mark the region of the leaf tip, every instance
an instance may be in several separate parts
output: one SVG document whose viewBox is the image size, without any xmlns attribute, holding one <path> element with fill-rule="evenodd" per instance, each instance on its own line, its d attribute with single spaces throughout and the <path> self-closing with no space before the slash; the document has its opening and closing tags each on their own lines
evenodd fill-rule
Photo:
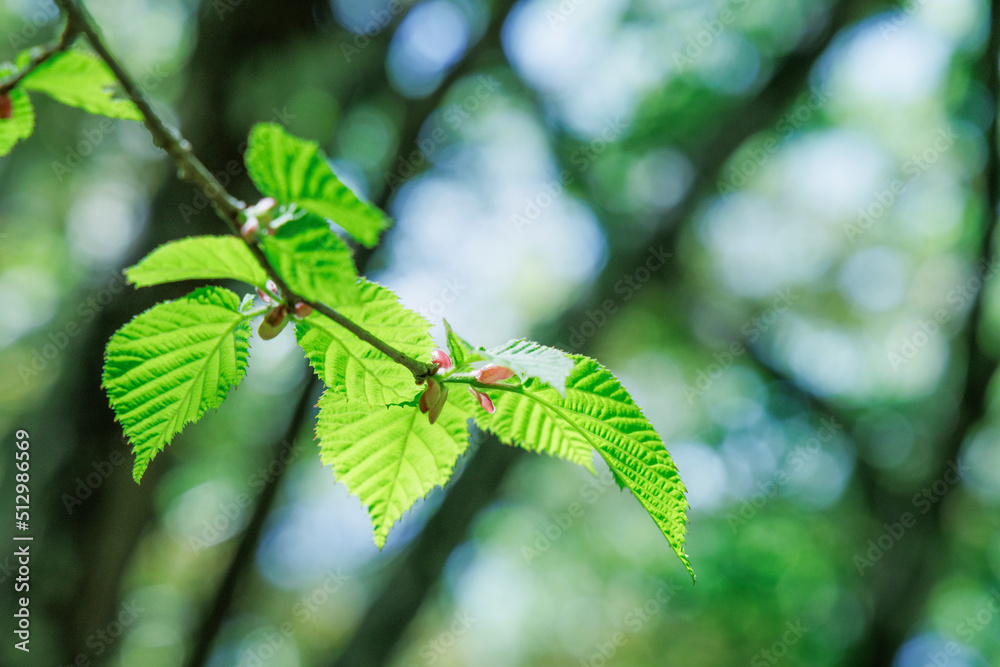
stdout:
<svg viewBox="0 0 1000 667">
<path fill-rule="evenodd" d="M 148 466 L 148 462 L 142 460 L 137 458 L 133 468 L 133 478 L 136 484 L 141 484 L 141 480 Z"/>
</svg>

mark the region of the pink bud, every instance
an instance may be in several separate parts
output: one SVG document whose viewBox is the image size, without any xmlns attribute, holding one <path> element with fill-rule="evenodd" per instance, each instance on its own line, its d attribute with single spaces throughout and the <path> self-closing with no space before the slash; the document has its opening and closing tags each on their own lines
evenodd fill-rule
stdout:
<svg viewBox="0 0 1000 667">
<path fill-rule="evenodd" d="M 495 407 L 489 396 L 484 393 L 478 391 L 470 385 L 468 388 L 486 412 L 492 414 L 495 412 Z"/>
<path fill-rule="evenodd" d="M 256 288 L 256 292 L 265 303 L 272 303 L 273 299 L 272 299 L 271 295 L 266 292 L 258 287 Z"/>
<path fill-rule="evenodd" d="M 489 364 L 476 371 L 476 377 L 478 381 L 484 384 L 493 384 L 511 377 L 515 374 L 511 369 L 493 364 Z"/>
<path fill-rule="evenodd" d="M 256 238 L 260 228 L 260 225 L 258 219 L 250 216 L 242 226 L 240 232 L 242 237 L 247 240 L 251 241 Z"/>
<path fill-rule="evenodd" d="M 439 369 L 446 371 L 452 369 L 453 363 L 449 355 L 444 350 L 436 349 L 431 356 L 432 362 L 438 365 Z"/>
<path fill-rule="evenodd" d="M 304 302 L 300 302 L 295 305 L 294 310 L 294 314 L 296 318 L 303 319 L 307 317 L 313 312 L 313 308 Z"/>
<path fill-rule="evenodd" d="M 422 413 L 426 413 L 435 405 L 439 398 L 441 389 L 441 384 L 432 378 L 428 378 L 427 383 L 427 388 L 421 396 L 419 403 L 419 407 Z"/>
<path fill-rule="evenodd" d="M 268 279 L 266 283 L 266 289 L 273 295 L 279 295 L 279 291 L 274 281 L 269 279 Z"/>
<path fill-rule="evenodd" d="M 448 386 L 443 386 L 437 401 L 430 409 L 428 415 L 429 422 L 432 426 L 440 415 L 447 400 L 448 390 Z"/>
</svg>

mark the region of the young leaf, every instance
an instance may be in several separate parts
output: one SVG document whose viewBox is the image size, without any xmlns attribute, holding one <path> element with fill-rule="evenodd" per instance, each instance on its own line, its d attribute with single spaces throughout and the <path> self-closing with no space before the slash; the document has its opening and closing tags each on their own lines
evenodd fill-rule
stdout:
<svg viewBox="0 0 1000 667">
<path fill-rule="evenodd" d="M 329 388 L 344 395 L 353 403 L 370 407 L 410 401 L 419 390 L 411 373 L 385 355 L 334 322 L 314 313 L 296 326 L 296 336 L 317 374 Z M 429 334 L 430 325 L 423 317 L 403 307 L 393 292 L 375 283 L 364 281 L 360 284 L 360 298 L 358 304 L 345 304 L 338 308 L 339 312 L 384 341 L 413 358 L 427 359 L 435 344 Z"/>
<path fill-rule="evenodd" d="M 316 143 L 297 138 L 288 134 L 277 124 L 263 123 L 255 126 L 251 132 L 245 158 L 249 174 L 261 192 L 276 199 L 280 203 L 293 204 L 322 217 L 331 219 L 366 247 L 374 246 L 381 231 L 388 226 L 388 220 L 380 210 L 362 201 L 340 181 L 329 166 L 324 155 Z"/>
<path fill-rule="evenodd" d="M 528 377 L 517 392 L 477 387 L 478 391 L 485 393 L 494 401 L 495 411 L 492 415 L 480 410 L 474 411 L 477 425 L 492 432 L 505 442 L 520 446 L 531 451 L 549 454 L 582 465 L 594 473 L 593 460 L 594 443 L 567 418 L 561 409 L 564 400 L 557 390 L 535 378 Z"/>
<path fill-rule="evenodd" d="M 670 456 L 656 432 L 618 380 L 594 359 L 574 355 L 575 368 L 567 379 L 565 397 L 534 379 L 529 379 L 520 388 L 478 387 L 493 399 L 496 409 L 493 415 L 476 410 L 476 423 L 507 441 L 514 441 L 528 449 L 553 453 L 573 460 L 578 459 L 585 443 L 597 450 L 619 480 L 625 483 L 651 516 L 693 578 L 694 574 L 684 549 L 687 504 L 684 486 Z"/>
<path fill-rule="evenodd" d="M 267 274 L 244 243 L 238 238 L 230 236 L 199 236 L 186 238 L 161 245 L 135 265 L 125 270 L 125 274 L 130 283 L 140 287 L 192 279 L 229 279 L 238 280 L 264 289 L 267 279 Z"/>
<path fill-rule="evenodd" d="M 136 459 L 133 474 L 136 481 L 140 480 L 149 463 L 187 423 L 197 421 L 208 409 L 220 406 L 231 387 L 239 383 L 246 371 L 250 332 L 247 317 L 242 313 L 240 299 L 231 291 L 216 287 L 207 287 L 195 291 L 183 298 L 159 304 L 135 317 L 112 337 L 107 347 L 102 385 L 108 393 L 110 404 L 131 442 Z"/>
<path fill-rule="evenodd" d="M 467 364 L 484 359 L 481 354 L 472 345 L 457 335 L 452 329 L 446 318 L 443 322 L 446 330 L 447 344 L 450 355 L 456 368 L 461 369 Z"/>
<path fill-rule="evenodd" d="M 264 235 L 261 239 L 265 254 L 293 291 L 306 298 L 321 301 L 332 307 L 337 307 L 345 303 L 358 303 L 358 279 L 350 249 L 331 229 L 324 219 L 309 213 L 278 226 L 273 235 Z"/>
<path fill-rule="evenodd" d="M 17 142 L 30 136 L 34 129 L 34 109 L 26 92 L 20 88 L 13 88 L 8 94 L 11 105 L 11 114 L 9 118 L 0 120 L 0 156 L 8 154 L 13 148 Z M 9 64 L 1 64 L 0 69 L 0 80 L 6 79 L 15 73 L 15 69 Z"/>
<path fill-rule="evenodd" d="M 327 390 L 320 399 L 316 432 L 319 442 L 322 463 L 331 465 L 339 481 L 345 484 L 350 492 L 361 500 L 372 520 L 376 545 L 380 548 L 384 545 L 390 527 L 420 498 L 449 479 L 457 459 L 468 446 L 467 422 L 472 410 L 471 396 L 463 391 L 450 396 L 435 424 L 431 425 L 414 400 L 405 404 L 374 408 L 349 401 L 337 392 Z"/>
<path fill-rule="evenodd" d="M 561 394 L 565 393 L 566 379 L 574 368 L 574 361 L 560 350 L 522 339 L 509 342 L 501 346 L 483 352 L 482 356 L 495 364 L 509 368 L 522 378 L 534 377 L 556 389 Z"/>
<path fill-rule="evenodd" d="M 117 87 L 116 77 L 102 60 L 95 56 L 81 51 L 69 50 L 54 55 L 23 79 L 21 84 L 25 89 L 43 92 L 64 104 L 84 109 L 89 112 L 114 118 L 142 121 L 142 114 L 131 100 L 113 97 Z M 26 62 L 26 52 L 19 55 L 18 62 Z"/>
</svg>

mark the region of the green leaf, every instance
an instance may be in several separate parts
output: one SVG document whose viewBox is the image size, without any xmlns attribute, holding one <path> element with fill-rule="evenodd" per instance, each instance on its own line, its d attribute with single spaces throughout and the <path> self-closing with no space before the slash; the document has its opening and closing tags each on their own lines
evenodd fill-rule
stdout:
<svg viewBox="0 0 1000 667">
<path fill-rule="evenodd" d="M 384 544 L 390 527 L 420 498 L 449 479 L 458 458 L 468 446 L 467 422 L 472 410 L 471 395 L 453 386 L 454 396 L 450 396 L 435 425 L 429 425 L 427 415 L 421 413 L 415 402 L 372 409 L 365 404 L 353 403 L 337 392 L 327 390 L 320 399 L 316 433 L 320 443 L 320 455 L 323 462 L 332 466 L 338 480 L 362 501 L 372 519 L 375 543 L 380 549 Z"/>
<path fill-rule="evenodd" d="M 505 442 L 520 446 L 531 451 L 549 454 L 581 465 L 594 472 L 593 460 L 594 442 L 568 419 L 562 407 L 565 401 L 557 390 L 537 379 L 528 377 L 517 391 L 506 391 L 493 387 L 476 387 L 480 391 L 488 394 L 494 402 L 495 411 L 492 415 L 482 410 L 475 411 L 476 422 L 482 428 L 492 432 Z"/>
<path fill-rule="evenodd" d="M 318 300 L 334 308 L 346 303 L 358 303 L 358 278 L 350 249 L 330 228 L 325 219 L 307 213 L 303 216 L 289 221 L 276 228 L 274 235 L 263 235 L 261 239 L 265 254 L 277 271 L 297 294 L 312 300 Z"/>
<path fill-rule="evenodd" d="M 534 377 L 556 389 L 563 395 L 565 391 L 566 379 L 574 368 L 574 362 L 566 353 L 554 348 L 543 346 L 537 343 L 521 339 L 512 341 L 482 353 L 485 358 L 498 365 L 509 368 L 522 378 Z"/>
<path fill-rule="evenodd" d="M 410 401 L 420 389 L 409 371 L 347 330 L 315 312 L 296 326 L 296 336 L 317 374 L 328 387 L 344 395 L 354 403 L 371 407 Z M 430 325 L 423 317 L 403 307 L 393 292 L 375 283 L 363 281 L 360 286 L 360 298 L 357 304 L 346 304 L 338 308 L 339 312 L 378 338 L 411 357 L 429 362 L 434 343 L 429 333 Z"/>
<path fill-rule="evenodd" d="M 142 114 L 130 99 L 115 98 L 114 93 L 119 89 L 116 77 L 102 60 L 95 56 L 81 51 L 69 50 L 53 56 L 24 78 L 21 84 L 25 89 L 43 92 L 64 104 L 84 109 L 89 112 L 114 118 L 143 121 Z"/>
<path fill-rule="evenodd" d="M 134 266 L 126 269 L 125 274 L 130 283 L 140 287 L 192 279 L 229 279 L 238 280 L 264 289 L 268 276 L 243 241 L 233 236 L 199 236 L 186 238 L 161 245 Z"/>
<path fill-rule="evenodd" d="M 472 362 L 482 360 L 481 352 L 456 334 L 455 334 L 447 320 L 443 320 L 446 331 L 448 349 L 454 365 L 456 369 L 460 369 Z"/>
<path fill-rule="evenodd" d="M 379 209 L 362 201 L 336 177 L 317 144 L 289 135 L 277 124 L 263 123 L 255 126 L 251 132 L 245 158 L 249 174 L 261 192 L 276 199 L 280 203 L 293 204 L 336 223 L 366 247 L 374 247 L 381 232 L 390 222 Z"/>
<path fill-rule="evenodd" d="M 0 120 L 0 156 L 7 155 L 20 140 L 29 137 L 34 129 L 35 116 L 33 107 L 27 93 L 20 88 L 15 88 L 8 93 L 11 104 L 11 118 Z M 0 66 L 0 80 L 6 79 L 16 73 L 14 67 L 5 63 Z"/>
<path fill-rule="evenodd" d="M 514 442 L 528 449 L 550 453 L 581 462 L 585 446 L 597 450 L 619 480 L 623 481 L 649 513 L 693 578 L 694 574 L 684 549 L 686 530 L 686 491 L 672 460 L 661 440 L 617 378 L 595 360 L 581 356 L 574 356 L 575 368 L 567 379 L 565 397 L 536 379 L 529 379 L 520 387 L 478 387 L 493 399 L 497 411 L 491 415 L 480 410 L 475 412 L 477 424 L 509 442 Z"/>
<path fill-rule="evenodd" d="M 149 463 L 187 423 L 197 421 L 208 409 L 220 406 L 231 387 L 239 383 L 246 371 L 250 332 L 247 317 L 240 311 L 241 301 L 232 291 L 216 287 L 207 287 L 195 291 L 183 298 L 159 304 L 135 317 L 112 337 L 107 347 L 102 385 L 108 393 L 110 404 L 131 442 L 136 459 L 133 473 L 136 481 L 140 480 Z"/>
</svg>

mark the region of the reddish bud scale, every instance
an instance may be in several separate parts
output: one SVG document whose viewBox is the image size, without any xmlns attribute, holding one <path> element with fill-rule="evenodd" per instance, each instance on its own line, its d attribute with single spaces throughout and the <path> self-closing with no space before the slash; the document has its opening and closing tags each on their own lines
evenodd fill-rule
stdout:
<svg viewBox="0 0 1000 667">
<path fill-rule="evenodd" d="M 511 369 L 493 364 L 489 364 L 476 371 L 476 377 L 478 381 L 484 384 L 494 384 L 512 377 L 514 374 Z"/>
<path fill-rule="evenodd" d="M 436 364 L 439 368 L 441 370 L 447 371 L 453 368 L 453 363 L 449 355 L 444 350 L 436 349 L 431 356 L 432 362 Z"/>
<path fill-rule="evenodd" d="M 430 377 L 427 381 L 427 388 L 421 396 L 419 403 L 419 407 L 422 413 L 427 413 L 437 402 L 439 398 L 441 390 L 441 384 Z"/>
<path fill-rule="evenodd" d="M 0 98 L 0 119 L 5 120 L 11 118 L 13 114 L 12 102 L 8 94 L 4 93 Z"/>
<path fill-rule="evenodd" d="M 492 414 L 495 412 L 495 407 L 490 397 L 484 393 L 478 391 L 470 385 L 469 390 L 487 413 Z"/>
<path fill-rule="evenodd" d="M 267 340 L 273 339 L 284 329 L 287 324 L 287 310 L 285 304 L 281 304 L 270 310 L 265 316 L 258 329 L 258 333 L 262 339 Z"/>
<path fill-rule="evenodd" d="M 313 312 L 313 308 L 306 303 L 300 302 L 295 305 L 294 310 L 294 314 L 296 318 L 302 319 L 306 318 Z"/>
<path fill-rule="evenodd" d="M 432 426 L 440 415 L 447 401 L 448 387 L 444 386 L 441 391 L 435 404 L 430 409 L 428 415 L 429 422 Z"/>
</svg>

